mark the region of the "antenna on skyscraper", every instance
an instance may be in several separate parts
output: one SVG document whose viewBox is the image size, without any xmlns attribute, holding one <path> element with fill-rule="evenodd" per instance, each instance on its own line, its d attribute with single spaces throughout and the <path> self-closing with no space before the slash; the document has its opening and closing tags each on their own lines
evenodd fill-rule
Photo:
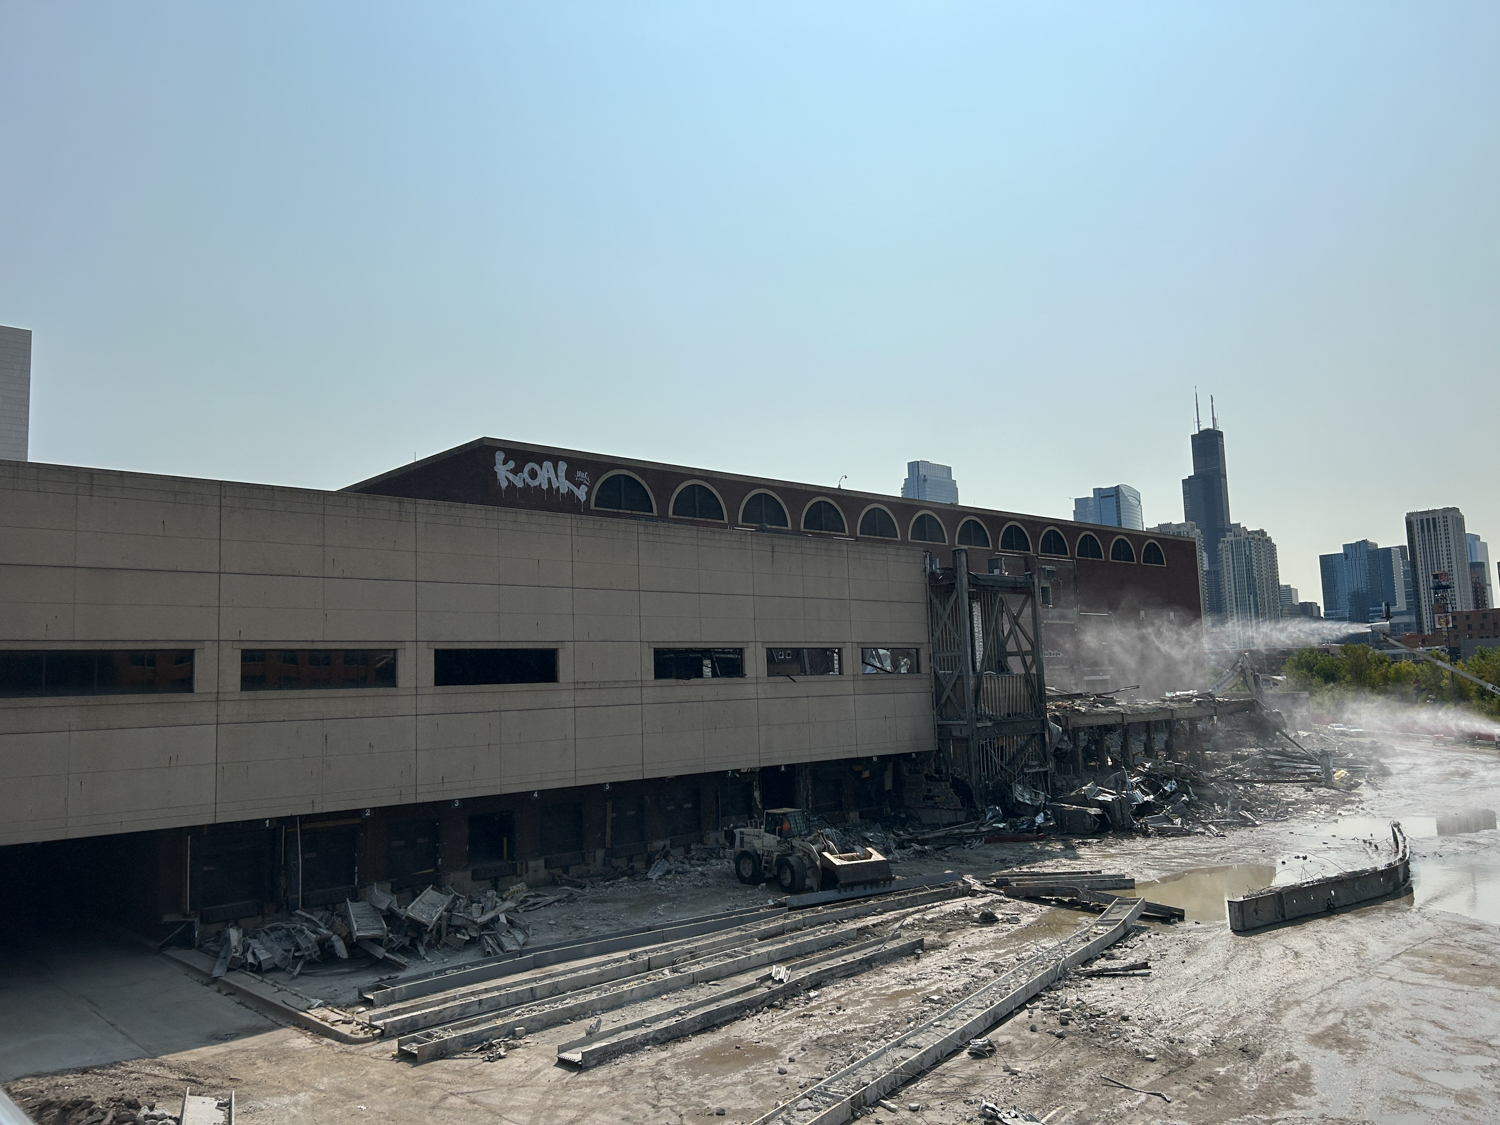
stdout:
<svg viewBox="0 0 1500 1125">
<path fill-rule="evenodd" d="M 1218 428 L 1217 424 L 1216 411 L 1214 404 L 1214 398 L 1211 394 L 1211 428 L 1217 430 Z"/>
<path fill-rule="evenodd" d="M 1198 389 L 1195 386 L 1195 412 L 1196 430 L 1201 432 L 1201 409 L 1199 405 Z"/>
</svg>

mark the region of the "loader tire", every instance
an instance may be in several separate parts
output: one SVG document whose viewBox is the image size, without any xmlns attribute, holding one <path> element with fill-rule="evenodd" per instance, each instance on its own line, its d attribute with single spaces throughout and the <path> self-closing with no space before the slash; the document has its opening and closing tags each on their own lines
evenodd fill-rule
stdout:
<svg viewBox="0 0 1500 1125">
<path fill-rule="evenodd" d="M 777 881 L 782 891 L 787 894 L 800 894 L 805 890 L 807 873 L 805 861 L 800 857 L 793 855 L 778 860 L 776 868 Z"/>
<path fill-rule="evenodd" d="M 735 857 L 735 872 L 740 882 L 749 885 L 757 885 L 763 882 L 760 858 L 750 851 L 742 851 Z"/>
</svg>

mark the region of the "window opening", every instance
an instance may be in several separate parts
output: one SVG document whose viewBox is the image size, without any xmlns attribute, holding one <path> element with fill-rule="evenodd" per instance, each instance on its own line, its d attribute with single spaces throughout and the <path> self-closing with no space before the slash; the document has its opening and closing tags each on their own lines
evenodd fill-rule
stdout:
<svg viewBox="0 0 1500 1125">
<path fill-rule="evenodd" d="M 0 650 L 0 697 L 61 696 L 193 692 L 194 650 L 56 650 L 46 651 Z"/>
<path fill-rule="evenodd" d="M 653 501 L 647 488 L 633 477 L 624 473 L 617 473 L 605 478 L 597 487 L 594 500 L 594 508 L 652 514 L 655 510 Z"/>
<path fill-rule="evenodd" d="M 964 521 L 960 526 L 956 540 L 959 545 L 989 548 L 992 544 L 988 533 L 984 526 L 977 520 L 971 518 Z"/>
<path fill-rule="evenodd" d="M 841 650 L 837 648 L 767 648 L 767 676 L 813 676 L 842 674 L 841 659 Z"/>
<path fill-rule="evenodd" d="M 1136 561 L 1135 552 L 1130 542 L 1122 537 L 1115 539 L 1112 544 L 1110 557 L 1112 561 L 1132 563 Z"/>
<path fill-rule="evenodd" d="M 1031 553 L 1031 544 L 1028 533 L 1019 525 L 1011 524 L 1003 530 L 1001 540 L 1001 549 L 1023 553 Z"/>
<path fill-rule="evenodd" d="M 440 649 L 434 651 L 434 686 L 468 686 L 558 682 L 557 649 Z"/>
<path fill-rule="evenodd" d="M 935 517 L 927 513 L 922 513 L 913 521 L 910 537 L 913 541 L 940 543 L 946 543 L 946 537 L 941 524 Z"/>
<path fill-rule="evenodd" d="M 682 488 L 677 494 L 673 502 L 672 515 L 676 517 L 718 521 L 724 521 L 724 511 L 718 497 L 706 486 L 699 484 L 689 484 Z"/>
<path fill-rule="evenodd" d="M 1103 551 L 1098 539 L 1090 533 L 1085 533 L 1078 539 L 1076 555 L 1081 559 L 1103 559 Z"/>
<path fill-rule="evenodd" d="M 1142 561 L 1145 565 L 1166 566 L 1166 561 L 1161 547 L 1154 541 L 1148 541 L 1142 549 Z"/>
<path fill-rule="evenodd" d="M 861 670 L 863 674 L 915 674 L 919 672 L 919 649 L 914 647 L 894 648 L 868 647 L 861 650 Z"/>
<path fill-rule="evenodd" d="M 808 531 L 846 534 L 846 524 L 842 513 L 832 503 L 822 500 L 817 500 L 809 507 L 803 519 L 803 529 Z"/>
<path fill-rule="evenodd" d="M 754 494 L 745 501 L 741 515 L 741 522 L 750 525 L 783 528 L 789 528 L 789 522 L 785 509 L 775 497 L 764 491 Z"/>
<path fill-rule="evenodd" d="M 862 515 L 859 527 L 860 536 L 896 539 L 900 537 L 894 520 L 888 512 L 881 508 L 871 508 Z"/>
<path fill-rule="evenodd" d="M 1069 552 L 1064 537 L 1055 529 L 1049 529 L 1044 532 L 1041 540 L 1040 551 L 1043 554 L 1067 556 Z"/>
<path fill-rule="evenodd" d="M 292 689 L 333 689 L 367 687 L 396 688 L 396 650 L 258 650 L 246 649 L 241 651 L 241 691 Z"/>
<path fill-rule="evenodd" d="M 654 678 L 685 680 L 704 678 L 735 678 L 744 676 L 743 648 L 659 648 L 654 650 Z"/>
</svg>

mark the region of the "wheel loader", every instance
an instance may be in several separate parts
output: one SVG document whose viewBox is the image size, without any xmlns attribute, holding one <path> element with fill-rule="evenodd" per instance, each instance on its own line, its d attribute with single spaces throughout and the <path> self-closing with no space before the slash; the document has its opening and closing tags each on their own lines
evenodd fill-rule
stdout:
<svg viewBox="0 0 1500 1125">
<path fill-rule="evenodd" d="M 863 847 L 848 853 L 837 853 L 822 833 L 810 830 L 806 812 L 800 808 L 766 809 L 762 828 L 747 827 L 735 829 L 733 849 L 735 872 L 741 882 L 752 885 L 773 882 L 786 894 L 796 894 L 807 891 L 888 884 L 893 877 L 889 861 L 874 849 Z"/>
</svg>

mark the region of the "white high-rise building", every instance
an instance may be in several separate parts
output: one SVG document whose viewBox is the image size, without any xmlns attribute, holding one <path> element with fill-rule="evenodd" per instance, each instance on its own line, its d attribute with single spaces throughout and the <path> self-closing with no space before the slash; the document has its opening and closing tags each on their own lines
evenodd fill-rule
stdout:
<svg viewBox="0 0 1500 1125">
<path fill-rule="evenodd" d="M 1160 534 L 1189 537 L 1195 540 L 1197 549 L 1198 580 L 1202 619 L 1205 624 L 1209 621 L 1209 609 L 1207 585 L 1207 565 L 1205 548 L 1201 531 L 1196 524 L 1190 521 L 1179 523 L 1161 523 L 1148 530 Z"/>
<path fill-rule="evenodd" d="M 952 475 L 952 470 L 950 466 L 924 461 L 908 462 L 908 475 L 902 486 L 901 493 L 902 498 L 926 500 L 954 504 L 958 503 L 958 486 Z"/>
<path fill-rule="evenodd" d="M 32 333 L 28 329 L 0 326 L 0 459 L 26 461 L 29 455 L 29 415 L 31 344 Z"/>
<path fill-rule="evenodd" d="M 1469 553 L 1464 516 L 1456 507 L 1409 512 L 1406 516 L 1409 556 L 1412 573 L 1419 629 L 1423 633 L 1437 632 L 1434 602 L 1440 597 L 1446 605 L 1446 612 L 1474 609 L 1472 587 L 1469 578 Z"/>
<path fill-rule="evenodd" d="M 1242 630 L 1264 622 L 1279 620 L 1283 617 L 1278 552 L 1273 540 L 1264 530 L 1253 530 L 1234 524 L 1220 542 L 1221 575 L 1226 613 L 1231 626 Z"/>
</svg>

